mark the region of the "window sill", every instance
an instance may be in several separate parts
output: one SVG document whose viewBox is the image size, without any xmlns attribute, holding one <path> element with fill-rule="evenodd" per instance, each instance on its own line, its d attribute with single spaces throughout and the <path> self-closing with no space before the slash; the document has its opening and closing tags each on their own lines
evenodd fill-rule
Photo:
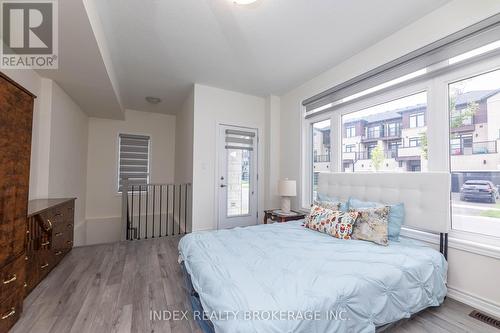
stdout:
<svg viewBox="0 0 500 333">
<path fill-rule="evenodd" d="M 467 234 L 467 238 L 463 233 L 453 230 L 449 234 L 448 246 L 451 248 L 479 255 L 490 257 L 496 259 L 500 259 L 500 246 L 497 246 L 500 242 L 497 238 L 480 235 L 473 235 Z M 406 228 L 402 228 L 401 235 L 407 237 L 433 244 L 439 245 L 439 235 L 427 232 Z"/>
</svg>

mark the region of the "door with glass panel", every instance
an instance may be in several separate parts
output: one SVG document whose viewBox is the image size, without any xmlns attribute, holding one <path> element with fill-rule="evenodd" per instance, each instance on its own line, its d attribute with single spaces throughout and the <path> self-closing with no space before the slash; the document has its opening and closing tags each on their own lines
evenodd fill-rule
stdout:
<svg viewBox="0 0 500 333">
<path fill-rule="evenodd" d="M 219 145 L 218 149 L 219 163 L 217 179 L 218 193 L 218 208 L 219 214 L 218 229 L 230 228 L 257 224 L 257 153 L 258 133 L 256 129 L 223 125 L 219 125 Z"/>
</svg>

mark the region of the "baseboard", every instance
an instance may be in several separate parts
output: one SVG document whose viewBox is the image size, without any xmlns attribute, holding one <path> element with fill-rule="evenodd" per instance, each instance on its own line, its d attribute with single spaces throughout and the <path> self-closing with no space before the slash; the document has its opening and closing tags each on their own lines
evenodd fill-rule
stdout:
<svg viewBox="0 0 500 333">
<path fill-rule="evenodd" d="M 485 312 L 496 317 L 500 318 L 500 304 L 497 304 L 485 299 L 475 295 L 449 287 L 448 288 L 448 292 L 447 296 L 457 301 L 461 302 L 470 306 L 474 308 Z"/>
</svg>

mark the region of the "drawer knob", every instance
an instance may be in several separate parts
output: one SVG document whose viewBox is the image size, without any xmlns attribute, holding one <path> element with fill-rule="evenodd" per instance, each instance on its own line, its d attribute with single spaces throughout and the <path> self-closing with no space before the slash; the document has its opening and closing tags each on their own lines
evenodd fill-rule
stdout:
<svg viewBox="0 0 500 333">
<path fill-rule="evenodd" d="M 28 285 L 27 282 L 24 282 L 24 288 L 27 288 Z"/>
<path fill-rule="evenodd" d="M 67 228 L 71 228 L 72 226 L 72 224 L 67 224 Z"/>
<path fill-rule="evenodd" d="M 67 241 L 67 244 L 70 245 L 74 242 L 71 241 Z"/>
<path fill-rule="evenodd" d="M 1 319 L 4 320 L 14 315 L 16 312 L 14 307 L 12 307 L 10 312 L 6 313 L 7 314 L 2 315 Z"/>
<path fill-rule="evenodd" d="M 48 263 L 45 264 L 40 266 L 41 269 L 47 268 L 49 265 Z"/>
<path fill-rule="evenodd" d="M 45 241 L 47 242 L 43 242 L 42 241 L 41 246 L 46 246 L 50 244 L 50 241 Z"/>
<path fill-rule="evenodd" d="M 64 233 L 61 232 L 59 232 L 54 235 L 56 236 L 60 236 Z"/>
<path fill-rule="evenodd" d="M 62 254 L 62 251 L 57 251 L 56 253 L 55 251 L 55 256 L 58 256 Z"/>
<path fill-rule="evenodd" d="M 4 285 L 9 284 L 17 280 L 17 278 L 16 274 L 12 274 L 14 275 L 10 278 L 11 279 L 5 280 L 3 282 Z"/>
</svg>

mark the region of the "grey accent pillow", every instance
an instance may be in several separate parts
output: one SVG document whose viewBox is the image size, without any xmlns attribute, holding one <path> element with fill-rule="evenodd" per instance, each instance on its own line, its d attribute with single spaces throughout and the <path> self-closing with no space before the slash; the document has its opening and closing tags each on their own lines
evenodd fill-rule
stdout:
<svg viewBox="0 0 500 333">
<path fill-rule="evenodd" d="M 370 241 L 380 245 L 388 246 L 388 229 L 389 207 L 378 207 L 376 208 L 362 208 L 351 210 L 359 212 L 358 218 L 353 228 L 352 239 Z"/>
<path fill-rule="evenodd" d="M 314 205 L 319 206 L 323 208 L 330 209 L 330 210 L 339 211 L 342 204 L 340 201 L 314 201 Z"/>
</svg>

